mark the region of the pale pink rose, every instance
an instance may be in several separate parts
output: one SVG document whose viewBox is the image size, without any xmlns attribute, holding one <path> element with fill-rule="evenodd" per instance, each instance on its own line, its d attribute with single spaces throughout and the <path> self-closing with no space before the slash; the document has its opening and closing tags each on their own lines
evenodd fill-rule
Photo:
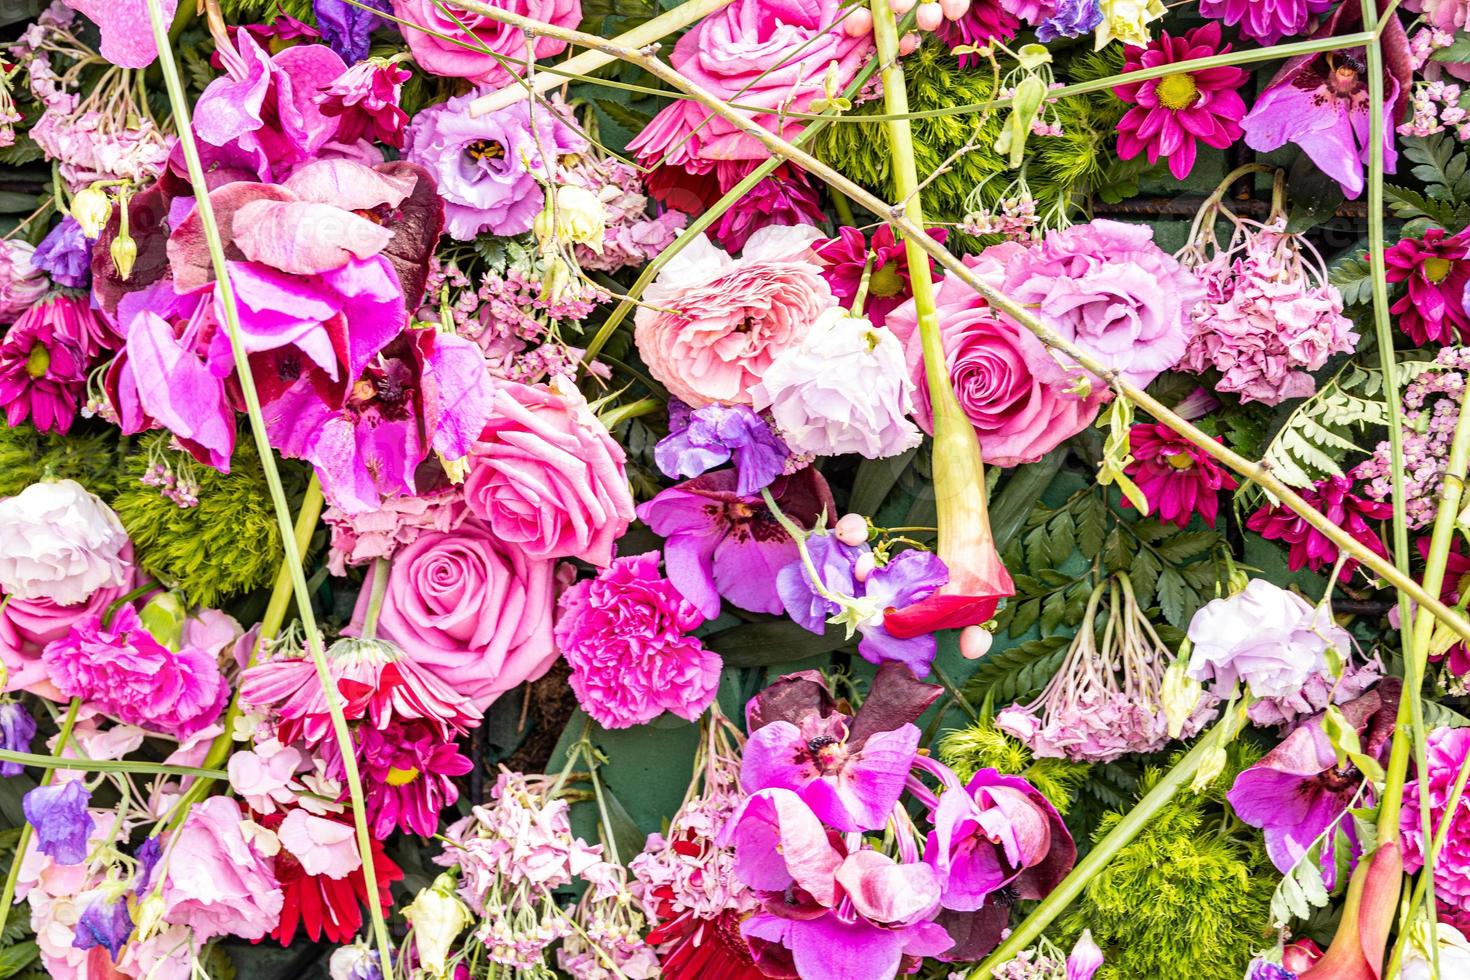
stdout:
<svg viewBox="0 0 1470 980">
<path fill-rule="evenodd" d="M 495 389 L 492 417 L 471 452 L 464 490 L 468 506 L 500 540 L 518 546 L 532 559 L 575 557 L 605 567 L 613 556 L 614 544 L 635 518 L 623 451 L 574 386 L 566 382 L 532 386 L 504 380 Z"/>
<path fill-rule="evenodd" d="M 339 880 L 361 867 L 361 858 L 356 845 L 354 824 L 313 815 L 301 809 L 294 809 L 286 816 L 277 831 L 282 846 L 299 861 L 306 874 L 316 876 L 323 875 L 330 879 Z"/>
<path fill-rule="evenodd" d="M 398 643 L 412 660 L 472 701 L 481 712 L 500 694 L 546 673 L 557 657 L 552 638 L 553 561 L 530 559 L 521 548 L 501 541 L 481 522 L 471 517 L 452 533 L 427 532 L 399 551 L 393 560 L 379 620 L 379 634 Z M 356 617 L 364 615 L 371 586 L 363 586 Z"/>
<path fill-rule="evenodd" d="M 811 246 L 822 234 L 812 226 L 772 226 L 753 233 L 737 260 L 701 236 L 679 253 L 645 292 L 645 303 L 636 314 L 635 340 L 649 371 L 679 399 L 695 407 L 717 402 L 750 404 L 750 387 L 759 381 L 775 356 L 802 341 L 816 317 L 836 303 Z"/>
<path fill-rule="evenodd" d="M 500 59 L 508 59 L 511 64 L 526 59 L 526 36 L 521 30 L 465 10 L 451 3 L 438 4 L 433 0 L 393 0 L 393 15 L 408 23 L 402 30 L 415 60 L 429 74 L 465 78 L 495 89 L 510 83 L 514 77 Z M 487 0 L 492 6 L 559 27 L 577 28 L 582 16 L 580 0 Z M 566 42 L 541 35 L 534 41 L 534 56 L 542 60 L 566 50 Z"/>
<path fill-rule="evenodd" d="M 1106 390 L 1098 383 L 1086 400 L 1066 392 L 1073 380 L 1029 331 L 994 313 L 975 291 L 953 276 L 938 283 L 938 314 L 951 382 L 961 406 L 977 431 L 984 461 L 1001 467 L 1034 462 L 1065 440 L 1087 427 L 1095 416 Z M 932 431 L 932 416 L 914 304 L 912 299 L 889 314 L 885 324 L 906 341 L 907 359 L 916 391 L 915 418 L 926 431 Z M 996 286 L 1008 258 L 1025 250 L 1015 243 L 1003 243 L 964 261 Z"/>
</svg>

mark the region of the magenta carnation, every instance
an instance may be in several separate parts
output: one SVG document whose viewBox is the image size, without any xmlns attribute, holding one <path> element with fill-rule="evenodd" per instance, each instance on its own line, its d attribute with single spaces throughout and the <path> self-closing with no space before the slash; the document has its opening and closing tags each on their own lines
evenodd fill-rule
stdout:
<svg viewBox="0 0 1470 980">
<path fill-rule="evenodd" d="M 1134 462 L 1126 471 L 1143 492 L 1158 519 L 1185 527 L 1197 512 L 1212 528 L 1216 522 L 1220 490 L 1234 490 L 1238 485 L 1234 477 L 1203 451 L 1161 424 L 1136 424 L 1130 430 L 1130 444 Z M 1125 496 L 1124 505 L 1132 506 Z"/>
<path fill-rule="evenodd" d="M 1386 558 L 1386 550 L 1380 535 L 1370 522 L 1387 520 L 1392 514 L 1392 504 L 1366 499 L 1353 493 L 1354 481 L 1347 477 L 1330 477 L 1300 492 L 1302 499 L 1375 553 Z M 1283 505 L 1265 505 L 1247 519 L 1246 527 L 1269 540 L 1281 540 L 1289 546 L 1288 565 L 1293 572 L 1307 566 L 1316 572 L 1336 561 L 1339 550 L 1327 537 Z M 1344 563 L 1342 575 L 1350 575 L 1358 563 L 1351 557 Z"/>
<path fill-rule="evenodd" d="M 142 624 L 135 609 L 124 604 L 106 626 L 98 615 L 76 623 L 67 636 L 48 645 L 41 655 L 51 679 L 64 697 L 76 698 L 122 722 L 183 739 L 216 721 L 228 700 L 231 688 L 219 671 L 216 654 L 187 642 L 175 652 L 158 641 Z"/>
<path fill-rule="evenodd" d="M 561 596 L 555 634 L 557 643 L 572 669 L 570 684 L 584 710 L 605 728 L 624 728 L 648 722 L 666 710 L 691 721 L 697 719 L 715 698 L 722 663 L 719 656 L 705 649 L 699 639 L 686 635 L 705 620 L 698 610 L 658 570 L 659 552 L 653 551 L 636 556 L 616 558 L 596 579 L 579 581 Z"/>
<path fill-rule="evenodd" d="M 1174 177 L 1182 180 L 1190 174 L 1196 160 L 1197 142 L 1223 150 L 1243 134 L 1239 125 L 1247 110 L 1238 92 L 1247 74 L 1237 67 L 1224 66 L 1195 72 L 1178 72 L 1155 79 L 1113 87 L 1118 98 L 1133 105 L 1118 124 L 1118 151 L 1120 159 L 1130 159 L 1145 151 L 1150 165 L 1165 156 Z M 1123 72 L 1129 72 L 1212 56 L 1230 50 L 1230 45 L 1221 46 L 1221 25 L 1211 22 L 1175 38 L 1164 31 L 1145 48 L 1128 47 Z"/>
</svg>

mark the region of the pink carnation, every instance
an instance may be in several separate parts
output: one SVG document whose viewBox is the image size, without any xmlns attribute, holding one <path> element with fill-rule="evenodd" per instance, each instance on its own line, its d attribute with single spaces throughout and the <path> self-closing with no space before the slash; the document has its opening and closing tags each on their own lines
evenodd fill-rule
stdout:
<svg viewBox="0 0 1470 980">
<path fill-rule="evenodd" d="M 454 532 L 427 532 L 399 551 L 391 568 L 379 622 L 379 634 L 397 643 L 411 660 L 460 693 L 482 711 L 500 694 L 544 674 L 557 657 L 552 639 L 553 561 L 531 559 L 518 547 L 503 541 L 476 519 L 468 519 Z M 359 603 L 365 605 L 370 590 L 365 587 Z"/>
<path fill-rule="evenodd" d="M 499 88 L 511 82 L 515 76 L 506 66 L 527 58 L 527 37 L 523 31 L 448 3 L 442 5 L 432 0 L 393 0 L 393 13 L 405 23 L 403 34 L 416 63 L 429 74 L 468 79 L 488 88 Z M 580 0 L 489 0 L 492 5 L 511 13 L 565 28 L 576 28 L 582 19 Z M 567 42 L 542 35 L 534 39 L 533 56 L 539 60 L 564 52 Z"/>
<path fill-rule="evenodd" d="M 602 567 L 613 558 L 614 544 L 635 518 L 622 449 L 594 414 L 579 391 L 568 382 L 536 387 L 505 380 L 495 388 L 491 417 L 472 448 L 464 490 L 468 506 L 500 540 L 520 547 L 530 559 L 575 557 Z"/>
<path fill-rule="evenodd" d="M 716 694 L 722 664 L 719 656 L 705 649 L 699 640 L 687 635 L 705 619 L 658 570 L 659 554 L 655 551 L 617 559 L 595 579 L 578 582 L 561 596 L 555 639 L 572 669 L 570 683 L 583 709 L 605 728 L 624 728 L 647 723 L 666 710 L 693 722 L 709 706 Z"/>
<path fill-rule="evenodd" d="M 220 935 L 231 935 L 258 941 L 277 924 L 285 899 L 271 865 L 243 835 L 245 816 L 237 802 L 227 796 L 215 796 L 193 806 L 168 848 L 169 857 L 162 892 L 165 922 L 187 926 L 201 943 Z"/>
<path fill-rule="evenodd" d="M 1030 332 L 993 312 L 973 289 L 951 276 L 938 283 L 937 302 L 942 341 L 947 358 L 950 379 L 964 412 L 976 429 L 985 462 L 1002 467 L 1036 461 L 1091 423 L 1105 394 L 1099 385 L 1086 400 L 1066 391 L 1073 381 Z M 914 302 L 910 300 L 887 315 L 887 326 L 906 341 L 908 363 L 916 393 L 915 418 L 926 431 L 932 431 L 932 418 Z M 1026 252 L 1023 246 L 1006 242 L 965 260 L 967 265 L 998 286 L 1006 261 Z"/>
<path fill-rule="evenodd" d="M 228 700 L 231 689 L 219 670 L 216 650 L 212 651 L 188 642 L 175 652 L 158 641 L 142 624 L 136 611 L 126 604 L 118 609 L 107 626 L 98 615 L 77 623 L 65 637 L 46 646 L 42 658 L 52 682 L 65 698 L 77 698 L 122 722 L 183 739 L 216 721 Z"/>
<path fill-rule="evenodd" d="M 1048 235 L 1044 242 L 1010 259 L 1001 291 L 1019 303 L 1034 308 L 1042 320 L 1067 339 L 1084 348 L 1141 388 L 1183 357 L 1190 332 L 1187 313 L 1205 292 L 1193 275 L 1153 242 L 1153 231 L 1147 226 L 1100 219 Z"/>
<path fill-rule="evenodd" d="M 751 403 L 750 390 L 778 354 L 802 341 L 815 318 L 836 303 L 811 247 L 821 234 L 809 226 L 773 226 L 752 234 L 740 258 L 735 259 L 700 237 L 668 264 L 645 293 L 646 304 L 636 314 L 635 340 L 649 370 L 674 396 L 696 408 L 714 402 Z"/>
<path fill-rule="evenodd" d="M 333 575 L 345 576 L 347 565 L 364 565 L 379 557 L 389 557 L 427 531 L 451 531 L 461 523 L 469 513 L 457 491 L 450 488 L 438 492 L 419 495 L 394 494 L 385 498 L 377 510 L 354 514 L 329 506 L 323 515 L 323 520 L 332 529 L 328 566 Z"/>
<path fill-rule="evenodd" d="M 1439 728 L 1430 732 L 1427 739 L 1427 776 L 1432 827 L 1439 827 L 1448 817 L 1451 821 L 1444 846 L 1437 854 L 1434 866 L 1434 887 L 1439 900 L 1459 914 L 1470 913 L 1470 815 L 1462 803 L 1451 815 L 1445 807 L 1457 776 L 1470 752 L 1470 728 Z M 1404 870 L 1410 874 L 1423 868 L 1426 843 L 1423 838 L 1421 808 L 1425 804 L 1419 793 L 1418 779 L 1410 778 L 1405 785 L 1401 823 L 1404 851 Z"/>
</svg>

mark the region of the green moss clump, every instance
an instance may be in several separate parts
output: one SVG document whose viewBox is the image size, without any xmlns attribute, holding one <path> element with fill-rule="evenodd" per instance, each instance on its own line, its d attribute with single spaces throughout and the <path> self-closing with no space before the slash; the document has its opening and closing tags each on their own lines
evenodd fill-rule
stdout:
<svg viewBox="0 0 1470 980">
<path fill-rule="evenodd" d="M 1087 764 L 1052 758 L 1033 759 L 1029 750 L 1019 741 L 998 730 L 991 721 L 986 720 L 963 729 L 949 731 L 943 735 L 938 747 L 939 758 L 965 782 L 979 769 L 991 768 L 1005 774 L 1019 776 L 1027 780 L 1052 803 L 1059 813 L 1065 815 L 1070 808 L 1076 793 L 1086 782 L 1091 767 Z"/>
<path fill-rule="evenodd" d="M 167 450 L 167 433 L 154 433 L 142 438 L 139 452 L 127 460 L 125 484 L 112 503 L 133 543 L 137 566 L 158 581 L 183 593 L 190 606 L 217 606 L 222 599 L 268 585 L 273 579 L 283 559 L 281 539 L 259 457 L 250 439 L 237 440 L 229 475 L 194 463 L 182 454 Z M 197 506 L 181 507 L 141 479 L 162 459 L 168 459 L 197 483 Z"/>
<path fill-rule="evenodd" d="M 0 423 L 0 497 L 15 496 L 28 486 L 45 478 L 75 480 L 96 495 L 108 500 L 116 491 L 118 481 L 116 435 L 89 433 L 76 428 L 66 437 L 53 433 L 39 433 L 29 422 L 13 428 Z"/>
<path fill-rule="evenodd" d="M 1136 980 L 1147 977 L 1187 977 L 1193 980 L 1239 980 L 1255 951 L 1270 942 L 1265 932 L 1271 895 L 1279 878 L 1267 857 L 1259 832 L 1236 819 L 1222 799 L 1236 775 L 1260 753 L 1237 743 L 1225 772 L 1203 795 L 1183 789 L 1113 861 L 1087 885 L 1083 896 L 1062 921 L 1063 949 L 1087 927 L 1106 956 L 1096 980 Z M 1116 810 L 1105 815 L 1093 839 L 1099 840 L 1125 816 Z M 1144 793 L 1159 779 L 1159 770 L 1149 770 L 1140 789 Z"/>
</svg>

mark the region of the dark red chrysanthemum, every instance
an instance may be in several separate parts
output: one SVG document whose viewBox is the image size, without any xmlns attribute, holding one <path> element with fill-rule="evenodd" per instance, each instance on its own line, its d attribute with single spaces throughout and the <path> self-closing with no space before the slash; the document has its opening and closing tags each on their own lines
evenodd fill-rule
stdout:
<svg viewBox="0 0 1470 980">
<path fill-rule="evenodd" d="M 1211 528 L 1216 524 L 1220 490 L 1234 490 L 1238 485 L 1234 477 L 1203 451 L 1162 424 L 1136 424 L 1130 431 L 1130 448 L 1135 461 L 1126 471 L 1143 492 L 1158 519 L 1185 527 L 1197 512 Z M 1125 496 L 1123 504 L 1132 506 Z"/>
<path fill-rule="evenodd" d="M 1387 557 L 1386 549 L 1377 530 L 1369 523 L 1388 519 L 1392 514 L 1392 504 L 1364 499 L 1352 493 L 1353 481 L 1347 477 L 1331 477 L 1317 483 L 1313 488 L 1300 491 L 1301 497 L 1358 541 L 1380 556 Z M 1330 566 L 1338 559 L 1339 549 L 1331 540 L 1285 506 L 1266 505 L 1247 518 L 1246 527 L 1261 534 L 1265 539 L 1283 541 L 1289 546 L 1288 565 L 1293 572 L 1307 566 L 1316 572 Z M 1357 563 L 1351 559 L 1344 563 L 1342 574 L 1349 577 Z"/>
</svg>

